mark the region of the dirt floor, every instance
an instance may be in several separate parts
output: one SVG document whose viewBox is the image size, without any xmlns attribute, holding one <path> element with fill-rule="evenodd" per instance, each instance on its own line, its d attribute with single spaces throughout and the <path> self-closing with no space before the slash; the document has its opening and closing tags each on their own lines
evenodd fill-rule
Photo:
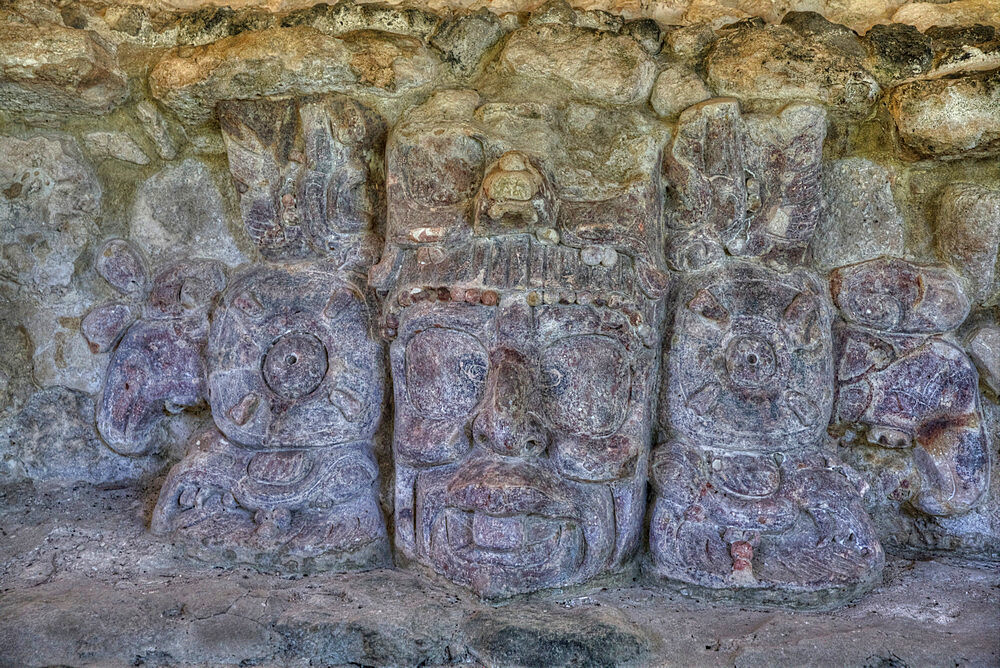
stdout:
<svg viewBox="0 0 1000 668">
<path fill-rule="evenodd" d="M 763 611 L 693 600 L 635 578 L 624 587 L 593 590 L 493 606 L 426 574 L 392 570 L 291 579 L 240 568 L 222 569 L 197 563 L 144 531 L 150 498 L 139 489 L 103 490 L 88 487 L 44 492 L 20 484 L 0 489 L 0 666 L 92 665 L 405 666 L 456 664 L 497 666 L 710 665 L 728 666 L 821 665 L 886 667 L 890 666 L 1000 666 L 1000 567 L 995 565 L 889 559 L 883 584 L 859 602 L 832 612 Z"/>
</svg>

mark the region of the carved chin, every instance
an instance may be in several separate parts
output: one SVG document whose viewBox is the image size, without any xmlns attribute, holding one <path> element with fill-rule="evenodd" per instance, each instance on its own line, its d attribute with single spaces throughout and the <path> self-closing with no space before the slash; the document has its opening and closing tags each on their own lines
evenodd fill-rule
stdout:
<svg viewBox="0 0 1000 668">
<path fill-rule="evenodd" d="M 615 541 L 614 517 L 610 490 L 606 486 L 593 484 L 575 494 L 578 498 L 572 509 L 565 509 L 557 516 L 534 512 L 506 512 L 502 514 L 485 510 L 446 504 L 424 508 L 425 544 L 423 551 L 428 557 L 433 568 L 453 581 L 468 587 L 483 598 L 501 598 L 534 591 L 578 584 L 601 573 L 608 566 Z"/>
</svg>

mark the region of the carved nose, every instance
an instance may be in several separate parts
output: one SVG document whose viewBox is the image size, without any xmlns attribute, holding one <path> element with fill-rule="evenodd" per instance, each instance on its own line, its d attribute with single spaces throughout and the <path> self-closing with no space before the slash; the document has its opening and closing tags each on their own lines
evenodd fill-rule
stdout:
<svg viewBox="0 0 1000 668">
<path fill-rule="evenodd" d="M 538 405 L 536 378 L 528 361 L 520 352 L 506 348 L 501 348 L 493 353 L 487 382 L 486 395 L 472 426 L 474 441 L 479 447 L 503 456 L 524 457 L 536 457 L 542 454 L 548 446 L 548 434 L 530 407 Z"/>
</svg>

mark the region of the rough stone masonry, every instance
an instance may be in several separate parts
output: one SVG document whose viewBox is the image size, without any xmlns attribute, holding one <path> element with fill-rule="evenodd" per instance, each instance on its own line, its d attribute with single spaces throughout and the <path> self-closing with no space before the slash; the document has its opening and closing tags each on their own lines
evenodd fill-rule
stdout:
<svg viewBox="0 0 1000 668">
<path fill-rule="evenodd" d="M 0 562 L 0 664 L 511 665 L 710 663 L 993 664 L 1000 660 L 1000 50 L 1000 9 L 988 2 L 900 3 L 865 11 L 855 2 L 821 13 L 696 2 L 604 9 L 562 3 L 443 9 L 361 3 L 235 7 L 0 0 Z M 762 619 L 814 648 L 809 654 L 757 639 Z M 819 640 L 803 630 L 812 619 L 842 630 Z M 893 620 L 873 636 L 870 616 Z"/>
</svg>

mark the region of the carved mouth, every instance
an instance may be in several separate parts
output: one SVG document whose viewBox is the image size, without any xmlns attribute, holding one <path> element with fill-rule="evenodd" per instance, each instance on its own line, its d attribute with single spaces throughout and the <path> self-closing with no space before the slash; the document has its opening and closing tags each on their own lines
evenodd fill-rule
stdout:
<svg viewBox="0 0 1000 668">
<path fill-rule="evenodd" d="M 465 562 L 492 566 L 525 569 L 532 569 L 551 563 L 566 567 L 567 556 L 572 562 L 571 568 L 578 567 L 583 555 L 583 539 L 580 527 L 572 520 L 561 518 L 549 518 L 533 515 L 500 516 L 478 511 L 469 511 L 448 507 L 442 515 L 448 548 L 453 557 Z"/>
</svg>

